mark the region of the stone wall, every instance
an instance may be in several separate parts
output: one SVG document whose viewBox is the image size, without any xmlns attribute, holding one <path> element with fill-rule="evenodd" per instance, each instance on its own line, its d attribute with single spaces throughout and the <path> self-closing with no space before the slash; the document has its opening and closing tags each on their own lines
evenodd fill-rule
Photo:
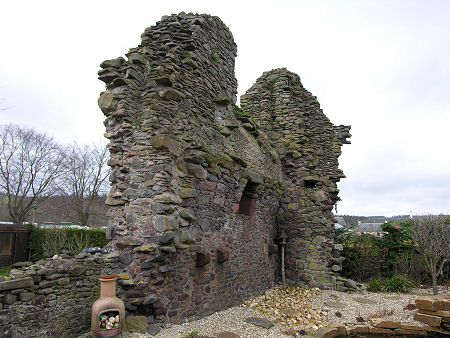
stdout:
<svg viewBox="0 0 450 338">
<path fill-rule="evenodd" d="M 80 254 L 75 257 L 63 255 L 56 259 L 41 260 L 35 263 L 29 262 L 17 263 L 10 274 L 10 278 L 3 277 L 4 281 L 0 281 L 0 337 L 73 337 L 90 330 L 90 324 L 91 306 L 98 297 L 100 288 L 99 278 L 101 273 L 117 271 L 117 254 L 111 254 L 103 255 L 98 253 L 94 255 Z"/>
<path fill-rule="evenodd" d="M 241 108 L 256 120 L 267 136 L 271 147 L 276 150 L 282 163 L 283 182 L 287 185 L 280 200 L 280 208 L 276 218 L 279 231 L 284 230 L 288 237 L 286 252 L 286 275 L 289 280 L 296 283 L 330 287 L 338 283 L 332 272 L 340 271 L 343 258 L 339 257 L 342 247 L 334 244 L 333 239 L 335 219 L 331 211 L 338 200 L 337 182 L 344 177 L 343 172 L 338 167 L 338 158 L 341 153 L 341 147 L 350 135 L 348 126 L 334 126 L 323 113 L 316 98 L 302 86 L 299 76 L 283 68 L 265 72 L 241 98 Z"/>
<path fill-rule="evenodd" d="M 297 75 L 281 69 L 265 73 L 241 100 L 243 109 L 236 106 L 237 82 L 234 75 L 235 42 L 227 27 L 216 17 L 180 13 L 166 17 L 143 33 L 141 44 L 128 52 L 127 57 L 102 62 L 99 78 L 106 83 L 106 91 L 100 94 L 99 105 L 106 117 L 106 136 L 110 141 L 111 190 L 107 199 L 110 220 L 108 231 L 110 249 L 118 251 L 120 268 L 130 277 L 123 286 L 126 290 L 124 296 L 127 312 L 146 315 L 150 322 L 170 320 L 175 322 L 201 315 L 236 304 L 269 288 L 279 281 L 280 270 L 278 238 L 283 229 L 288 235 L 286 274 L 290 281 L 328 287 L 337 283 L 333 271 L 340 269 L 339 250 L 333 250 L 332 231 L 333 217 L 331 210 L 338 197 L 336 183 L 344 175 L 337 167 L 340 148 L 348 136 L 349 127 L 332 125 L 319 108 L 318 102 L 303 88 Z"/>
</svg>

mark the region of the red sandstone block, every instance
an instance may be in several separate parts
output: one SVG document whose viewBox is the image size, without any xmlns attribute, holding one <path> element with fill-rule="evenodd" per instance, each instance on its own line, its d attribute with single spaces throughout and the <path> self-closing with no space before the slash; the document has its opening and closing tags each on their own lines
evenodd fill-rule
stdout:
<svg viewBox="0 0 450 338">
<path fill-rule="evenodd" d="M 420 313 L 416 313 L 414 317 L 414 320 L 419 321 L 431 326 L 436 327 L 440 327 L 441 325 L 442 318 L 436 316 L 428 315 Z"/>
<path fill-rule="evenodd" d="M 400 329 L 395 329 L 394 332 L 396 336 L 426 336 L 426 334 L 425 330 L 413 330 L 398 328 Z"/>
<path fill-rule="evenodd" d="M 319 330 L 315 332 L 314 337 L 319 338 L 332 338 L 337 337 L 338 333 L 338 330 L 334 327 L 323 327 L 319 329 Z"/>
<path fill-rule="evenodd" d="M 401 329 L 412 330 L 423 330 L 424 328 L 424 327 L 412 324 L 406 323 L 402 323 L 401 327 L 400 327 Z"/>
<path fill-rule="evenodd" d="M 430 310 L 434 310 L 433 305 L 434 300 L 431 297 L 427 296 L 422 296 L 424 297 L 420 297 L 416 298 L 415 303 L 415 307 L 418 309 Z"/>
<path fill-rule="evenodd" d="M 336 329 L 337 331 L 337 335 L 340 336 L 346 336 L 347 334 L 347 332 L 345 326 L 341 324 L 332 324 L 327 327 L 332 327 Z"/>
<path fill-rule="evenodd" d="M 368 326 L 362 325 L 356 325 L 347 329 L 348 335 L 350 335 L 367 334 L 370 332 L 370 328 Z"/>
<path fill-rule="evenodd" d="M 370 329 L 370 334 L 376 335 L 391 336 L 395 333 L 392 330 L 384 328 L 372 327 Z"/>
<path fill-rule="evenodd" d="M 450 311 L 446 311 L 442 310 L 432 311 L 420 309 L 419 312 L 420 313 L 437 316 L 440 317 L 446 317 L 446 318 L 450 317 Z"/>
<path fill-rule="evenodd" d="M 438 296 L 426 296 L 418 297 L 415 301 L 415 307 L 419 309 L 426 310 L 436 311 L 439 310 L 450 311 L 450 301 L 449 296 L 445 295 L 440 295 Z"/>
<path fill-rule="evenodd" d="M 442 299 L 437 301 L 436 302 L 435 309 L 438 310 L 446 311 L 450 311 L 450 299 Z"/>
<path fill-rule="evenodd" d="M 450 336 L 450 331 L 443 330 L 439 328 L 429 327 L 431 326 L 426 326 L 423 328 L 428 335 L 428 336 L 435 337 L 441 337 L 445 335 L 445 334 Z"/>
<path fill-rule="evenodd" d="M 401 326 L 401 322 L 388 320 L 381 318 L 374 318 L 370 320 L 372 325 L 375 327 L 380 328 L 393 329 L 398 328 Z"/>
<path fill-rule="evenodd" d="M 233 213 L 236 214 L 239 212 L 239 203 L 235 203 L 233 206 Z"/>
</svg>

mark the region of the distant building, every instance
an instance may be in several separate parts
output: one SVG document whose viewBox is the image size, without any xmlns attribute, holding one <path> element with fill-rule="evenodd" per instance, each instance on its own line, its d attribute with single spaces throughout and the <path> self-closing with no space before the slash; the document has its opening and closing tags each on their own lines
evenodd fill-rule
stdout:
<svg viewBox="0 0 450 338">
<path fill-rule="evenodd" d="M 339 224 L 344 227 L 347 227 L 347 224 L 344 218 L 345 217 L 339 216 L 335 216 L 336 221 L 337 219 L 337 224 Z"/>
<path fill-rule="evenodd" d="M 362 223 L 358 220 L 358 226 L 355 231 L 356 233 L 373 235 L 378 237 L 382 237 L 383 236 L 383 232 L 381 228 L 382 224 L 385 224 L 383 223 L 377 223 L 373 222 L 369 223 Z"/>
</svg>

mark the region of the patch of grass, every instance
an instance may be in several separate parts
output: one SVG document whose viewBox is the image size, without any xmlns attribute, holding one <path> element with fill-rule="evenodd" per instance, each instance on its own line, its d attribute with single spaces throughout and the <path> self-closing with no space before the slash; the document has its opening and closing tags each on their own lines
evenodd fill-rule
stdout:
<svg viewBox="0 0 450 338">
<path fill-rule="evenodd" d="M 213 52 L 211 52 L 211 57 L 214 61 L 218 61 L 218 56 Z"/>
<path fill-rule="evenodd" d="M 196 330 L 192 330 L 188 335 L 187 337 L 190 338 L 198 338 L 198 331 Z"/>
<path fill-rule="evenodd" d="M 3 269 L 0 269 L 0 275 L 5 276 L 7 276 L 8 277 L 10 273 L 11 268 L 7 268 Z"/>
</svg>

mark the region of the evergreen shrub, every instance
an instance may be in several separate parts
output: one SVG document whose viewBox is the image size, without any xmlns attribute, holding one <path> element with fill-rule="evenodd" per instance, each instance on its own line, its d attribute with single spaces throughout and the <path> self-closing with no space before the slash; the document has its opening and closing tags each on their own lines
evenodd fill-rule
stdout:
<svg viewBox="0 0 450 338">
<path fill-rule="evenodd" d="M 94 230 L 76 229 L 70 228 L 64 229 L 48 228 L 50 229 L 42 228 L 32 227 L 31 232 L 30 247 L 32 259 L 36 260 L 48 258 L 56 254 L 67 253 L 76 254 L 81 252 L 84 248 L 91 247 L 104 247 L 109 242 L 106 238 L 106 233 L 102 230 Z"/>
</svg>

